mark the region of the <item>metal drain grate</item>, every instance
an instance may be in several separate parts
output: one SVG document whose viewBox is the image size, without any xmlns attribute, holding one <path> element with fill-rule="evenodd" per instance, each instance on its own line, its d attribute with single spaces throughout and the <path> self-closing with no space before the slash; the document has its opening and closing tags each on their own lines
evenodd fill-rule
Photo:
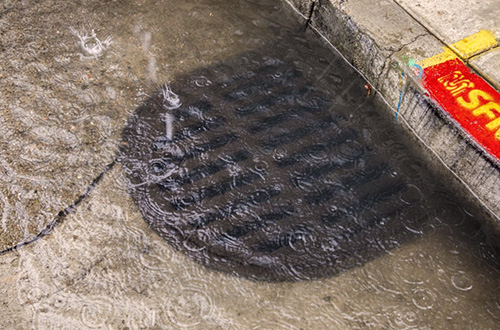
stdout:
<svg viewBox="0 0 500 330">
<path fill-rule="evenodd" d="M 177 79 L 170 86 L 183 104 L 177 109 L 165 110 L 161 91 L 152 96 L 135 114 L 124 131 L 124 145 L 121 160 L 130 181 L 130 191 L 139 208 L 151 227 L 176 248 L 209 267 L 256 279 L 271 280 L 295 280 L 329 276 L 363 263 L 393 246 L 395 237 L 405 230 L 401 219 L 415 219 L 414 200 L 401 197 L 409 192 L 405 179 L 395 173 L 384 159 L 374 151 L 361 129 L 349 120 L 349 114 L 365 100 L 350 96 L 349 86 L 342 86 L 342 77 L 333 77 L 339 84 L 329 92 L 317 81 L 306 77 L 306 70 L 292 62 L 253 53 L 226 61 Z M 172 140 L 167 139 L 164 117 L 167 111 L 174 117 Z"/>
</svg>

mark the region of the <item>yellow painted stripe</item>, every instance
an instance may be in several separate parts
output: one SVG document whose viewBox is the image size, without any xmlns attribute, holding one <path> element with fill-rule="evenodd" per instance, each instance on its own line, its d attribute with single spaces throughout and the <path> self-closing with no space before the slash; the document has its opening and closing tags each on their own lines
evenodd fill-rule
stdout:
<svg viewBox="0 0 500 330">
<path fill-rule="evenodd" d="M 433 66 L 459 57 L 460 58 L 465 61 L 478 54 L 490 49 L 498 45 L 498 43 L 491 31 L 485 30 L 480 30 L 480 31 L 459 41 L 454 43 L 449 47 L 443 47 L 443 52 L 419 62 L 418 64 L 423 68 Z"/>
<path fill-rule="evenodd" d="M 494 36 L 493 32 L 486 30 L 482 30 L 477 33 L 467 37 L 455 43 L 450 46 L 462 59 L 467 60 L 471 57 L 496 46 L 498 43 Z"/>
<path fill-rule="evenodd" d="M 421 67 L 425 69 L 427 67 L 433 66 L 456 58 L 458 57 L 452 50 L 446 47 L 443 47 L 443 52 L 419 62 L 418 63 Z"/>
</svg>

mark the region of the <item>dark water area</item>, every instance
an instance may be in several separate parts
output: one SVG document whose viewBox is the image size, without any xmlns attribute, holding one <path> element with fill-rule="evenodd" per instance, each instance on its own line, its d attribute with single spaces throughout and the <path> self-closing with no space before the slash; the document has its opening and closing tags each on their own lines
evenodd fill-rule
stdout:
<svg viewBox="0 0 500 330">
<path fill-rule="evenodd" d="M 130 182 L 130 192 L 147 223 L 171 245 L 205 266 L 254 279 L 275 281 L 312 279 L 335 275 L 353 267 L 361 265 L 419 235 L 423 235 L 430 218 L 446 212 L 449 217 L 461 216 L 453 196 L 442 189 L 441 185 L 406 142 L 395 121 L 391 121 L 367 94 L 363 79 L 337 55 L 298 29 L 281 33 L 274 42 L 265 47 L 216 62 L 211 65 L 177 77 L 151 96 L 135 113 L 123 133 L 124 143 L 120 157 Z"/>
</svg>

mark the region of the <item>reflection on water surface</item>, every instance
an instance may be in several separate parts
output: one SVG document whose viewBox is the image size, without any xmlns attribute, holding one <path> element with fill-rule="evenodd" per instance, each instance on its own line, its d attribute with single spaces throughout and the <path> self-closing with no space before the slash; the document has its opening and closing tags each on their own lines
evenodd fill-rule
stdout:
<svg viewBox="0 0 500 330">
<path fill-rule="evenodd" d="M 297 280 L 329 276 L 363 263 L 400 244 L 428 222 L 428 197 L 433 198 L 431 183 L 424 168 L 415 168 L 410 151 L 402 145 L 398 150 L 386 147 L 398 139 L 398 133 L 388 129 L 391 125 L 375 114 L 376 108 L 363 92 L 363 83 L 343 62 L 319 45 L 297 40 L 303 33 L 288 33 L 272 46 L 235 56 L 177 78 L 146 101 L 135 113 L 125 131 L 121 159 L 130 180 L 130 190 L 141 212 L 152 228 L 175 247 L 204 265 L 251 278 L 271 280 Z"/>
</svg>

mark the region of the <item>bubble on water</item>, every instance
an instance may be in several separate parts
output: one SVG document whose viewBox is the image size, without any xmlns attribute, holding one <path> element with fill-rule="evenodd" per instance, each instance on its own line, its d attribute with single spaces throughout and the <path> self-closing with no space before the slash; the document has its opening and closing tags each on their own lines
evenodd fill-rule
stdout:
<svg viewBox="0 0 500 330">
<path fill-rule="evenodd" d="M 163 244 L 160 241 L 154 240 L 152 241 L 144 241 L 142 249 L 139 252 L 139 260 L 142 266 L 146 269 L 157 271 L 164 270 L 167 264 L 173 260 L 174 252 L 170 246 Z"/>
<path fill-rule="evenodd" d="M 409 310 L 398 310 L 393 312 L 393 316 L 389 321 L 391 325 L 391 328 L 406 329 L 412 329 L 417 328 L 419 319 L 417 314 L 413 311 Z"/>
<path fill-rule="evenodd" d="M 328 153 L 329 151 L 326 145 L 318 144 L 311 148 L 310 149 L 308 152 L 308 157 L 309 157 L 313 160 L 322 160 L 328 157 Z"/>
<path fill-rule="evenodd" d="M 81 308 L 80 313 L 80 317 L 82 324 L 89 328 L 93 329 L 97 329 L 102 328 L 108 325 L 110 320 L 114 319 L 114 313 L 115 313 L 113 300 L 108 297 L 88 297 Z"/>
<path fill-rule="evenodd" d="M 68 304 L 68 295 L 62 292 L 59 292 L 52 295 L 46 300 L 46 304 L 47 304 L 52 307 L 53 307 L 57 310 L 64 310 Z"/>
<path fill-rule="evenodd" d="M 406 190 L 400 194 L 400 199 L 405 203 L 411 205 L 422 201 L 423 197 L 423 194 L 421 190 L 416 186 L 412 184 L 410 184 Z"/>
<path fill-rule="evenodd" d="M 424 214 L 422 222 L 418 222 L 412 223 L 410 222 L 405 224 L 404 227 L 409 231 L 414 234 L 421 235 L 426 235 L 426 237 L 429 237 L 436 233 L 436 229 L 434 225 L 428 222 L 428 220 L 429 216 Z M 423 213 L 422 209 L 418 208 L 417 208 L 415 212 L 416 213 L 409 213 L 408 217 L 422 217 L 422 213 Z"/>
<path fill-rule="evenodd" d="M 279 161 L 285 158 L 287 155 L 288 154 L 286 149 L 284 148 L 275 148 L 272 156 L 275 161 Z"/>
<path fill-rule="evenodd" d="M 25 285 L 23 287 L 19 286 L 18 295 L 19 302 L 22 304 L 26 304 L 30 305 L 40 300 L 43 294 L 41 289 L 38 287 L 32 287 Z"/>
<path fill-rule="evenodd" d="M 452 275 L 450 280 L 451 280 L 452 285 L 457 289 L 461 291 L 467 291 L 471 290 L 473 286 L 473 282 L 469 276 L 463 271 L 458 271 L 456 274 Z"/>
<path fill-rule="evenodd" d="M 482 262 L 486 262 L 486 263 L 491 265 L 497 267 L 500 263 L 497 256 L 497 252 L 495 248 L 483 241 L 484 242 L 477 242 L 474 247 L 470 252 L 474 257 L 476 259 Z"/>
<path fill-rule="evenodd" d="M 430 290 L 425 288 L 419 288 L 421 289 L 417 289 L 413 290 L 412 295 L 413 296 L 412 300 L 415 306 L 420 309 L 424 310 L 428 310 L 433 308 L 436 299 L 436 295 Z"/>
<path fill-rule="evenodd" d="M 197 327 L 204 323 L 204 321 L 210 318 L 213 318 L 215 314 L 215 308 L 212 300 L 205 290 L 195 287 L 178 287 L 173 290 L 175 292 L 168 297 L 167 296 L 165 308 L 168 319 L 175 327 L 190 328 Z"/>
<path fill-rule="evenodd" d="M 267 161 L 263 160 L 256 159 L 255 161 L 254 159 L 254 170 L 259 173 L 261 173 L 266 170 L 269 166 L 269 164 Z"/>
<path fill-rule="evenodd" d="M 198 87 L 207 87 L 211 85 L 212 85 L 212 83 L 207 77 L 203 76 L 199 76 L 194 79 L 194 85 Z"/>
<path fill-rule="evenodd" d="M 443 202 L 440 206 L 436 217 L 439 222 L 448 226 L 452 226 L 456 227 L 462 225 L 466 218 L 466 214 L 458 203 L 447 202 Z"/>
<path fill-rule="evenodd" d="M 357 159 L 362 156 L 365 152 L 364 148 L 357 142 L 353 141 L 349 141 L 349 142 L 343 144 L 338 147 L 339 156 L 346 161 L 353 161 Z"/>
</svg>

